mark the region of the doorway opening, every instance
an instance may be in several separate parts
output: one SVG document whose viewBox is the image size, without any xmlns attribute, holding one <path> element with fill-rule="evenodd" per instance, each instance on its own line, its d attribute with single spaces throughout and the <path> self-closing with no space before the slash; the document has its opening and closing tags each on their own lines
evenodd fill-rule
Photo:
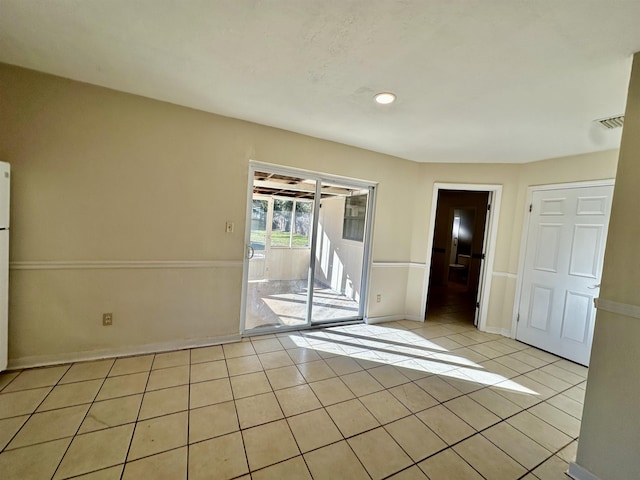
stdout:
<svg viewBox="0 0 640 480">
<path fill-rule="evenodd" d="M 497 233 L 497 213 L 500 204 L 501 186 L 494 185 L 435 184 L 430 230 L 430 254 L 428 276 L 425 282 L 424 309 L 424 319 L 454 321 L 475 325 L 484 331 L 485 327 L 494 253 L 493 247 Z"/>
<path fill-rule="evenodd" d="M 242 313 L 242 332 L 246 334 L 260 334 L 278 330 L 307 327 L 315 324 L 363 320 L 369 260 L 371 220 L 374 186 L 367 183 L 252 162 L 250 169 L 249 204 L 247 219 L 247 255 L 245 261 Z"/>
</svg>

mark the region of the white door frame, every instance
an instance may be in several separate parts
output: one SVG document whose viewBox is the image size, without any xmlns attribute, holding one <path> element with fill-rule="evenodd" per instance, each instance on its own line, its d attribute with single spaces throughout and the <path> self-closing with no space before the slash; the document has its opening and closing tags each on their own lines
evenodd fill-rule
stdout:
<svg viewBox="0 0 640 480">
<path fill-rule="evenodd" d="M 484 272 L 479 280 L 479 284 L 482 292 L 480 302 L 478 324 L 477 328 L 482 331 L 486 331 L 486 324 L 493 272 L 498 227 L 501 205 L 502 185 L 496 184 L 471 184 L 441 183 L 434 183 L 427 244 L 427 255 L 421 309 L 421 318 L 424 319 L 426 314 L 431 265 L 438 197 L 440 190 L 455 190 L 489 192 L 489 201 L 491 208 L 489 215 L 488 235 L 485 231 L 486 243 L 482 246 L 486 256 Z"/>
<path fill-rule="evenodd" d="M 597 180 L 554 184 L 530 186 L 527 189 L 527 196 L 523 211 L 523 227 L 521 239 L 516 283 L 516 287 L 510 337 L 515 339 L 517 330 L 518 316 L 520 310 L 523 280 L 524 280 L 524 268 L 527 246 L 527 242 L 530 225 L 529 206 L 531 205 L 534 192 L 578 188 L 583 188 L 603 186 L 615 186 L 615 179 L 606 179 L 604 180 Z"/>
</svg>

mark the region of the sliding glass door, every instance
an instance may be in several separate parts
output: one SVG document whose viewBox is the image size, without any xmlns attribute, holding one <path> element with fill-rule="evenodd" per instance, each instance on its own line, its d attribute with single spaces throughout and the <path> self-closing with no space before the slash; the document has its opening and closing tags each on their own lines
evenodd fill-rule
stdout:
<svg viewBox="0 0 640 480">
<path fill-rule="evenodd" d="M 247 256 L 245 263 L 242 316 L 244 333 L 261 333 L 280 329 L 299 328 L 318 323 L 363 319 L 369 250 L 370 224 L 373 185 L 358 182 L 340 181 L 310 172 L 276 168 L 252 163 L 247 220 Z"/>
</svg>

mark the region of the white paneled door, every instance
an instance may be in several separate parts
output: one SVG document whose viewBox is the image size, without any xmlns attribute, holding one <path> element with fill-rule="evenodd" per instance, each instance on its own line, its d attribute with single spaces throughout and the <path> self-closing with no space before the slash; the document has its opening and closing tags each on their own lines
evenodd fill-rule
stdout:
<svg viewBox="0 0 640 480">
<path fill-rule="evenodd" d="M 613 185 L 593 186 L 533 191 L 530 209 L 516 338 L 526 343 L 584 365 L 589 364 L 595 317 L 594 298 L 598 296 L 613 190 Z"/>
</svg>

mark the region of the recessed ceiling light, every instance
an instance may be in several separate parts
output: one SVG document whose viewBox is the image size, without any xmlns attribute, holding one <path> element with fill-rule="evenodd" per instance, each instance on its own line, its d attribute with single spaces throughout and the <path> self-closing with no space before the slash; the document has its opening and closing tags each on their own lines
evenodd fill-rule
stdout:
<svg viewBox="0 0 640 480">
<path fill-rule="evenodd" d="M 374 97 L 375 101 L 379 104 L 389 104 L 393 103 L 396 99 L 396 95 L 392 93 L 388 92 L 383 92 L 376 94 Z"/>
</svg>

